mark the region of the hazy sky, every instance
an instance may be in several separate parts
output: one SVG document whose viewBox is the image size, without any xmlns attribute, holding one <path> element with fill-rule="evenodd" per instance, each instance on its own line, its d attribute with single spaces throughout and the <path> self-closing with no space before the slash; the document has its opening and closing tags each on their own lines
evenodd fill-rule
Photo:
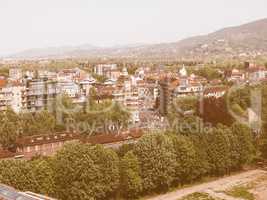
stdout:
<svg viewBox="0 0 267 200">
<path fill-rule="evenodd" d="M 29 48 L 69 45 L 90 44 L 104 46 L 108 46 L 120 44 L 143 43 L 153 43 L 175 41 L 190 36 L 208 33 L 227 26 L 232 26 L 267 17 L 267 0 L 0 0 L 0 54 L 7 54 Z"/>
</svg>

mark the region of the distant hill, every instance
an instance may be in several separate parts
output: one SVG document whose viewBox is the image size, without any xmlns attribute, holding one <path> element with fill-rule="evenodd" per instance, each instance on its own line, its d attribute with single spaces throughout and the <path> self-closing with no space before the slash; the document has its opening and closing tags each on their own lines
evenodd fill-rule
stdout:
<svg viewBox="0 0 267 200">
<path fill-rule="evenodd" d="M 169 58 L 198 58 L 203 59 L 207 58 L 254 57 L 260 55 L 267 55 L 267 19 L 264 19 L 235 27 L 224 28 L 224 29 L 205 35 L 188 38 L 177 42 L 148 45 L 135 45 L 121 46 L 106 48 L 102 48 L 89 45 L 86 45 L 74 47 L 55 47 L 43 49 L 32 49 L 10 56 L 12 58 L 47 58 L 82 57 L 112 57 L 135 58 L 139 59 L 154 58 L 160 59 Z"/>
<path fill-rule="evenodd" d="M 177 43 L 176 44 L 182 55 L 188 56 L 192 55 L 201 57 L 212 56 L 216 56 L 223 57 L 221 56 L 231 57 L 235 56 L 239 57 L 248 56 L 255 56 L 265 54 L 267 53 L 267 19 L 257 21 L 236 27 L 229 27 L 207 35 L 195 37 L 183 40 Z"/>
<path fill-rule="evenodd" d="M 41 58 L 60 57 L 64 57 L 73 53 L 77 51 L 77 52 L 81 50 L 81 49 L 85 51 L 89 51 L 93 49 L 97 49 L 97 47 L 89 45 L 84 45 L 80 46 L 71 46 L 53 47 L 43 48 L 29 49 L 18 53 L 7 57 L 12 58 Z"/>
</svg>

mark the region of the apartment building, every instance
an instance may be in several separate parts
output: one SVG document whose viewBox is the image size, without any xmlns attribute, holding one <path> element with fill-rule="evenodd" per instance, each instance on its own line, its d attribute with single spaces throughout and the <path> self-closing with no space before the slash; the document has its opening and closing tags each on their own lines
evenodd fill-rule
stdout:
<svg viewBox="0 0 267 200">
<path fill-rule="evenodd" d="M 73 99 L 73 102 L 81 103 L 81 100 L 83 103 L 85 97 L 89 95 L 90 85 L 90 84 L 84 82 L 80 84 L 79 82 L 75 82 L 70 80 L 53 81 L 45 78 L 43 79 L 38 79 L 28 80 L 26 86 L 26 92 L 25 96 L 26 102 L 26 110 L 33 112 L 41 110 L 45 108 L 46 109 L 52 109 L 56 99 L 59 95 L 67 95 L 69 98 Z"/>
<path fill-rule="evenodd" d="M 26 85 L 26 89 L 25 96 L 26 102 L 25 109 L 28 111 L 33 112 L 41 110 L 45 108 L 47 108 L 52 105 L 57 96 L 60 92 L 60 91 L 57 86 L 57 82 L 48 80 L 49 79 L 45 78 L 43 79 L 39 79 L 27 80 Z"/>
<path fill-rule="evenodd" d="M 129 87 L 128 83 L 124 83 L 126 84 L 123 86 L 117 86 L 113 93 L 113 95 L 114 101 L 118 102 L 120 105 L 124 106 L 127 110 L 131 112 L 131 118 L 133 123 L 135 123 L 139 122 L 140 118 L 139 117 L 139 102 L 138 89 L 135 87 Z"/>
<path fill-rule="evenodd" d="M 61 81 L 56 83 L 56 87 L 57 87 L 60 93 L 60 94 L 64 94 L 71 98 L 75 98 L 79 96 L 80 92 L 80 86 L 76 83 L 72 81 Z"/>
<path fill-rule="evenodd" d="M 133 123 L 135 123 L 139 122 L 139 106 L 138 89 L 134 86 L 133 82 L 132 77 L 128 75 L 128 72 L 126 68 L 123 68 L 123 69 L 115 84 L 111 84 L 114 86 L 108 86 L 114 88 L 112 92 L 113 100 L 117 102 L 122 106 L 123 106 L 130 112 L 132 117 L 131 118 Z"/>
<path fill-rule="evenodd" d="M 22 111 L 24 107 L 25 103 L 25 97 L 24 99 L 25 93 L 25 91 L 26 87 L 21 84 L 16 83 L 12 83 L 0 88 L 0 110 L 6 110 L 9 108 L 11 108 L 14 112 L 18 113 Z"/>
<path fill-rule="evenodd" d="M 22 69 L 19 67 L 11 67 L 9 70 L 9 76 L 10 80 L 15 81 L 21 80 L 23 76 Z"/>
<path fill-rule="evenodd" d="M 94 67 L 94 73 L 101 76 L 106 76 L 107 78 L 111 78 L 111 76 L 112 72 L 116 72 L 117 70 L 117 64 L 99 64 L 95 66 Z"/>
</svg>

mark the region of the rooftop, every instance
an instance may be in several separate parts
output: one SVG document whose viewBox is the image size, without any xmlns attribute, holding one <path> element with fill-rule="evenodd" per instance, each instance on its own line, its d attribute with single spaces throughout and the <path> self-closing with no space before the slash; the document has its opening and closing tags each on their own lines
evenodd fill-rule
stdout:
<svg viewBox="0 0 267 200">
<path fill-rule="evenodd" d="M 133 129 L 131 130 L 126 132 L 114 133 L 96 134 L 98 135 L 88 137 L 84 137 L 83 135 L 75 133 L 61 133 L 45 135 L 26 137 L 18 139 L 16 143 L 18 147 L 23 147 L 39 145 L 48 144 L 52 143 L 69 141 L 76 140 L 86 143 L 97 144 L 104 144 L 120 142 L 126 141 L 132 139 L 136 139 L 140 138 L 143 134 L 142 130 L 137 129 Z M 2 155 L 6 157 L 11 157 L 15 155 L 11 154 L 8 154 L 8 152 Z"/>
<path fill-rule="evenodd" d="M 0 199 L 3 200 L 53 200 L 52 198 L 46 197 L 42 195 L 34 194 L 36 193 L 26 192 L 20 192 L 11 187 L 1 184 L 0 185 Z"/>
</svg>

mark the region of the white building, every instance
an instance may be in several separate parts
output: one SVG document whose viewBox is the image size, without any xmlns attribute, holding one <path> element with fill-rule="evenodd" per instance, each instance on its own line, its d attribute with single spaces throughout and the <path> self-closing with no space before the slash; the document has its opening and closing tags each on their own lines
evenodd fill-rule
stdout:
<svg viewBox="0 0 267 200">
<path fill-rule="evenodd" d="M 187 77 L 188 73 L 187 75 L 187 71 L 184 65 L 183 65 L 182 69 L 179 70 L 179 76 L 182 77 Z"/>
<path fill-rule="evenodd" d="M 76 80 L 78 80 L 82 78 L 80 77 L 87 75 L 87 73 L 82 70 L 78 68 L 73 68 L 75 69 L 64 69 L 57 73 L 57 80 L 59 81 Z"/>
<path fill-rule="evenodd" d="M 231 75 L 228 79 L 228 81 L 233 81 L 231 82 L 237 83 L 245 81 L 245 73 L 244 73 L 237 69 L 233 69 L 231 73 Z"/>
<path fill-rule="evenodd" d="M 79 85 L 71 81 L 62 81 L 57 83 L 57 87 L 61 94 L 66 94 L 68 97 L 73 98 L 78 97 L 80 93 L 80 89 Z"/>
<path fill-rule="evenodd" d="M 222 97 L 226 94 L 227 90 L 227 87 L 223 86 L 218 86 L 214 87 L 210 87 L 205 89 L 204 92 L 204 97 L 209 98 L 213 97 L 214 98 L 218 98 Z"/>
<path fill-rule="evenodd" d="M 176 95 L 179 96 L 194 95 L 201 94 L 199 93 L 203 92 L 203 85 L 200 83 L 194 83 L 184 82 L 178 86 L 175 91 Z"/>
<path fill-rule="evenodd" d="M 122 71 L 121 76 L 128 76 L 128 74 L 129 76 L 128 71 L 126 67 L 123 67 Z"/>
<path fill-rule="evenodd" d="M 249 80 L 252 81 L 260 81 L 264 79 L 266 79 L 267 75 L 267 69 L 266 71 L 265 67 L 252 67 L 254 68 L 250 68 L 249 71 Z"/>
<path fill-rule="evenodd" d="M 125 78 L 125 79 L 120 87 L 116 87 L 116 88 L 113 93 L 114 101 L 118 102 L 120 105 L 125 106 L 125 107 L 131 114 L 131 121 L 134 123 L 138 123 L 140 120 L 139 113 L 140 115 L 139 108 L 139 99 L 138 88 L 133 86 L 132 83 L 131 78 L 129 77 Z"/>
<path fill-rule="evenodd" d="M 25 91 L 25 86 L 19 85 L 8 85 L 8 86 L 1 88 L 0 89 L 0 110 L 6 110 L 9 108 L 11 108 L 14 112 L 18 113 L 22 111 L 24 109 L 25 101 L 24 95 Z"/>
<path fill-rule="evenodd" d="M 9 70 L 9 76 L 10 80 L 15 81 L 21 80 L 23 75 L 22 73 L 22 69 L 19 67 L 11 67 Z"/>
<path fill-rule="evenodd" d="M 185 66 L 183 66 L 183 67 L 179 72 L 179 84 L 175 90 L 174 92 L 176 96 L 196 95 L 201 94 L 199 93 L 203 92 L 203 87 L 202 83 L 198 79 L 198 77 L 193 74 L 190 74 L 192 75 L 188 77 L 188 74 L 186 68 L 185 70 Z"/>
<path fill-rule="evenodd" d="M 94 69 L 94 73 L 101 76 L 107 76 L 108 78 L 108 74 L 113 70 L 116 70 L 117 68 L 117 64 L 99 64 L 95 66 Z"/>
<path fill-rule="evenodd" d="M 56 80 L 57 78 L 57 73 L 55 72 L 44 70 L 39 70 L 38 73 L 38 78 L 46 78 Z"/>
<path fill-rule="evenodd" d="M 90 92 L 90 90 L 93 84 L 96 83 L 96 80 L 91 77 L 90 77 L 86 79 L 84 79 L 78 82 L 79 86 L 80 86 L 81 94 L 84 96 L 89 96 Z"/>
</svg>

